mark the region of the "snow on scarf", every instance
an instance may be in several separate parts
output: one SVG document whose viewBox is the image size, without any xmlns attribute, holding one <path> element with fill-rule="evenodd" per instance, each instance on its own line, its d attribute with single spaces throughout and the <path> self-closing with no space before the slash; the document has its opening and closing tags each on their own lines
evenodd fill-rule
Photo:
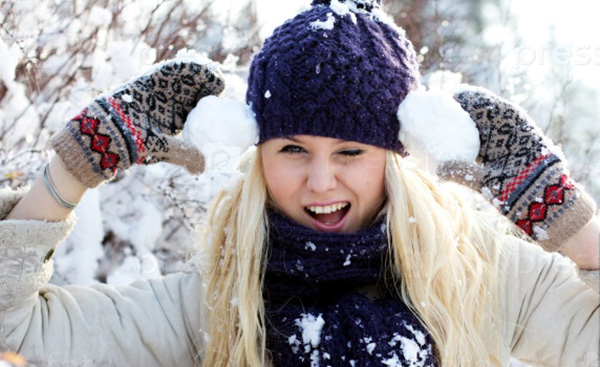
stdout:
<svg viewBox="0 0 600 367">
<path fill-rule="evenodd" d="M 334 234 L 315 231 L 301 226 L 276 212 L 270 212 L 269 255 L 264 286 L 264 296 L 267 303 L 267 348 L 272 354 L 275 367 L 289 366 L 331 367 L 340 366 L 374 366 L 415 367 L 436 366 L 432 339 L 424 327 L 402 301 L 389 294 L 376 299 L 355 291 L 359 286 L 382 284 L 387 250 L 387 241 L 384 221 L 378 221 L 369 228 L 350 234 Z"/>
</svg>

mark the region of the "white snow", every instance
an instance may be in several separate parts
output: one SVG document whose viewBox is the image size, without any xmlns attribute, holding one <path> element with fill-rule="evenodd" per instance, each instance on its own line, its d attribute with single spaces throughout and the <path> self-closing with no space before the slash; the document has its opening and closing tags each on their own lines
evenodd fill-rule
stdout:
<svg viewBox="0 0 600 367">
<path fill-rule="evenodd" d="M 492 200 L 492 204 L 495 208 L 499 209 L 503 204 L 504 202 L 496 198 L 493 198 Z"/>
<path fill-rule="evenodd" d="M 337 0 L 332 0 L 329 7 L 337 14 L 341 17 L 346 16 L 344 15 L 349 15 L 354 24 L 356 24 L 357 20 L 356 19 L 356 15 L 351 11 L 355 11 L 357 10 L 355 4 L 351 1 L 347 1 L 343 3 Z M 349 8 L 353 5 L 353 9 Z"/>
<path fill-rule="evenodd" d="M 273 95 L 271 93 L 270 90 L 267 90 L 264 95 L 265 98 L 268 99 Z"/>
<path fill-rule="evenodd" d="M 411 362 L 411 365 L 419 361 L 419 353 L 421 350 L 420 346 L 413 340 L 408 338 L 402 337 L 400 341 L 401 341 L 401 348 L 405 360 Z"/>
<path fill-rule="evenodd" d="M 477 156 L 480 148 L 479 134 L 474 122 L 470 117 L 449 94 L 439 91 L 432 91 L 418 90 L 409 94 L 399 106 L 397 115 L 401 125 L 399 137 L 411 155 L 415 156 L 425 168 L 434 173 L 440 161 L 456 160 L 468 162 L 473 162 Z"/>
<path fill-rule="evenodd" d="M 403 367 L 407 366 L 412 367 L 424 367 L 427 355 L 431 353 L 430 348 L 421 348 L 418 343 L 413 340 L 398 335 L 393 339 L 400 342 L 400 351 L 402 352 L 403 360 L 408 363 L 403 364 L 397 354 L 394 351 L 390 357 L 381 361 L 384 365 L 396 367 Z M 392 344 L 390 341 L 390 346 L 395 346 L 396 343 Z"/>
<path fill-rule="evenodd" d="M 439 70 L 435 71 L 429 75 L 427 84 L 430 90 L 435 90 L 439 91 L 452 92 L 457 86 L 461 84 L 463 77 L 462 73 L 457 73 L 445 70 Z"/>
<path fill-rule="evenodd" d="M 484 187 L 481 189 L 481 193 L 483 197 L 489 200 L 495 199 L 491 191 L 488 187 Z"/>
<path fill-rule="evenodd" d="M 88 191 L 80 203 L 75 209 L 75 213 L 79 218 L 73 230 L 69 235 L 69 239 L 57 247 L 54 257 L 56 273 L 53 281 L 56 284 L 62 284 L 67 283 L 67 279 L 62 279 L 62 274 L 69 274 L 68 284 L 87 285 L 98 283 L 95 279 L 96 271 L 98 268 L 98 262 L 104 255 L 102 244 L 104 234 L 102 213 L 100 207 L 100 192 L 96 189 Z"/>
<path fill-rule="evenodd" d="M 112 273 L 107 276 L 107 284 L 115 286 L 125 286 L 141 278 L 142 268 L 141 262 L 139 258 L 134 256 L 127 256 L 123 261 L 119 267 L 115 269 Z"/>
<path fill-rule="evenodd" d="M 6 84 L 12 84 L 15 78 L 15 70 L 19 59 L 15 55 L 16 43 L 10 48 L 4 42 L 0 37 L 0 58 L 2 67 L 0 69 L 0 81 L 2 81 Z"/>
<path fill-rule="evenodd" d="M 313 242 L 309 241 L 305 243 L 305 249 L 309 249 L 313 251 L 317 250 L 316 249 L 316 245 Z"/>
<path fill-rule="evenodd" d="M 310 356 L 311 363 L 311 367 L 319 367 L 319 350 L 313 350 Z"/>
<path fill-rule="evenodd" d="M 411 223 L 415 223 L 418 221 L 413 217 L 409 217 L 408 222 Z"/>
<path fill-rule="evenodd" d="M 343 266 L 349 266 L 351 263 L 351 254 L 348 254 L 346 258 L 344 264 L 343 262 Z"/>
<path fill-rule="evenodd" d="M 131 103 L 133 100 L 131 95 L 127 94 L 123 94 L 121 97 L 124 102 Z"/>
<path fill-rule="evenodd" d="M 367 344 L 366 348 L 368 353 L 372 355 L 372 353 L 374 350 L 376 346 L 376 343 L 372 342 L 368 344 Z"/>
<path fill-rule="evenodd" d="M 200 53 L 193 49 L 188 49 L 184 48 L 179 50 L 176 54 L 175 58 L 168 60 L 162 61 L 153 65 L 146 73 L 151 73 L 166 64 L 174 62 L 193 62 L 201 65 L 205 65 L 210 68 L 217 68 L 218 64 L 207 57 L 205 53 Z"/>
<path fill-rule="evenodd" d="M 537 226 L 534 226 L 533 231 L 535 233 L 537 240 L 546 240 L 550 239 L 550 238 L 547 232 L 543 229 Z"/>
<path fill-rule="evenodd" d="M 249 106 L 239 101 L 211 96 L 207 96 L 199 101 L 197 105 L 189 114 L 183 132 L 183 137 L 185 141 L 198 147 L 206 159 L 206 166 L 208 170 L 221 170 L 232 171 L 246 150 L 258 142 L 258 128 L 252 111 Z"/>
<path fill-rule="evenodd" d="M 425 343 L 425 336 L 423 332 L 414 328 L 412 325 L 405 323 L 404 322 L 405 327 L 410 331 L 412 332 L 415 337 L 417 341 L 420 345 L 424 345 Z"/>
<path fill-rule="evenodd" d="M 319 346 L 321 339 L 321 332 L 325 322 L 321 314 L 315 316 L 309 313 L 310 314 L 301 314 L 302 319 L 296 319 L 295 324 L 301 329 L 302 333 L 302 339 L 305 346 L 311 345 L 314 349 Z"/>
<path fill-rule="evenodd" d="M 90 24 L 96 27 L 101 27 L 109 25 L 112 19 L 112 13 L 108 10 L 104 8 L 97 6 L 93 6 L 90 10 L 89 16 L 89 20 Z"/>
<path fill-rule="evenodd" d="M 288 339 L 288 343 L 290 344 L 293 353 L 296 354 L 299 352 L 301 343 L 300 342 L 297 338 L 296 335 L 291 335 Z"/>
<path fill-rule="evenodd" d="M 311 29 L 316 30 L 332 30 L 334 27 L 335 22 L 335 18 L 332 13 L 327 13 L 327 19 L 323 21 L 319 20 L 310 23 L 310 25 Z"/>
<path fill-rule="evenodd" d="M 392 357 L 387 359 L 382 360 L 382 363 L 387 366 L 396 367 L 403 367 L 400 361 L 398 356 L 394 353 Z"/>
</svg>

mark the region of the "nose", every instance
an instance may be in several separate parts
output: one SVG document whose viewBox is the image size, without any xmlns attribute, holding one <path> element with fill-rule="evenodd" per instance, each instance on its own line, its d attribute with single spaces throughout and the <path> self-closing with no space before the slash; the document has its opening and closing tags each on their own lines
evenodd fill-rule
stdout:
<svg viewBox="0 0 600 367">
<path fill-rule="evenodd" d="M 314 158 L 311 162 L 308 169 L 307 186 L 308 189 L 316 193 L 325 193 L 336 188 L 337 184 L 337 181 L 335 173 L 335 169 L 331 163 L 327 158 Z"/>
</svg>

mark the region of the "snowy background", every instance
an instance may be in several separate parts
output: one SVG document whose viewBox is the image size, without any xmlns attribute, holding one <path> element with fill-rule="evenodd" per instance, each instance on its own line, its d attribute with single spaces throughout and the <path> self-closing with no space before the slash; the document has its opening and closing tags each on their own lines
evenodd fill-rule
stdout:
<svg viewBox="0 0 600 367">
<path fill-rule="evenodd" d="M 310 0 L 277 1 L 273 0 L 153 0 L 101 1 L 5 0 L 0 5 L 0 185 L 16 187 L 31 184 L 52 154 L 48 149 L 48 138 L 99 94 L 136 75 L 156 62 L 173 57 L 182 48 L 194 49 L 221 63 L 227 78 L 225 97 L 244 101 L 248 62 L 275 26 L 310 5 Z M 524 106 L 548 135 L 564 149 L 575 179 L 584 184 L 598 202 L 600 198 L 600 127 L 599 120 L 600 44 L 595 16 L 599 6 L 590 1 L 574 0 L 567 2 L 532 0 L 517 2 L 506 0 L 424 0 L 384 1 L 385 8 L 407 32 L 418 52 L 425 81 L 438 84 L 459 78 L 464 82 L 483 86 Z M 101 282 L 117 285 L 186 269 L 185 258 L 194 247 L 194 231 L 198 226 L 213 195 L 230 180 L 231 172 L 214 170 L 196 177 L 177 167 L 160 164 L 147 167 L 136 167 L 125 173 L 120 173 L 114 181 L 88 193 L 76 211 L 80 219 L 73 233 L 59 248 L 55 257 L 56 269 L 52 282 L 86 284 Z M 228 160 L 226 155 L 212 158 L 216 162 Z"/>
</svg>

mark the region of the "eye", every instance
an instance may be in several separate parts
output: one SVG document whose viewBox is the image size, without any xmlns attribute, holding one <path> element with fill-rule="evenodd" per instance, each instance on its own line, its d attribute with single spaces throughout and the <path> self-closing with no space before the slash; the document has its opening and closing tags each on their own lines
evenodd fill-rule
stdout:
<svg viewBox="0 0 600 367">
<path fill-rule="evenodd" d="M 361 149 L 347 149 L 349 150 L 344 150 L 339 153 L 340 154 L 349 157 L 355 157 L 361 155 L 365 151 Z"/>
<path fill-rule="evenodd" d="M 279 151 L 283 153 L 294 154 L 299 154 L 307 152 L 302 147 L 295 145 L 286 145 Z"/>
</svg>

